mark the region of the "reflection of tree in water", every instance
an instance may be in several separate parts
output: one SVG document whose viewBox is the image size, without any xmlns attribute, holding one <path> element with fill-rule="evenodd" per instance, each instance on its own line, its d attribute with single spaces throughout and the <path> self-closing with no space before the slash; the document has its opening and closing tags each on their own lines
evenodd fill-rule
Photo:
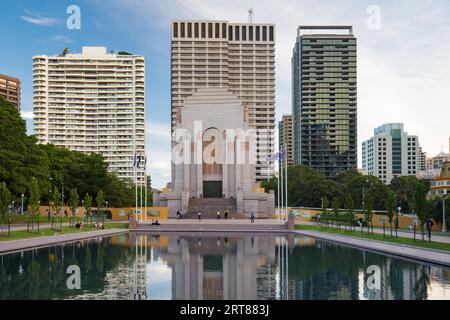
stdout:
<svg viewBox="0 0 450 320">
<path fill-rule="evenodd" d="M 289 257 L 290 294 L 295 299 L 318 299 L 322 300 L 335 299 L 350 299 L 355 300 L 359 298 L 359 273 L 364 271 L 364 288 L 362 293 L 365 297 L 373 299 L 393 299 L 397 300 L 408 299 L 415 299 L 422 300 L 428 298 L 429 273 L 428 266 L 369 252 L 319 241 L 313 245 L 304 245 L 294 247 Z M 367 268 L 372 265 L 380 266 L 381 272 L 381 289 L 370 291 L 366 286 L 369 274 L 365 273 Z"/>
<path fill-rule="evenodd" d="M 319 246 L 311 245 L 294 247 L 290 256 L 288 270 L 293 283 L 293 294 L 295 299 L 303 299 L 307 300 L 314 299 L 326 300 L 331 299 L 357 299 L 358 277 L 358 271 L 363 263 L 362 251 L 321 242 Z"/>
<path fill-rule="evenodd" d="M 99 293 L 104 289 L 106 273 L 116 268 L 119 263 L 130 266 L 133 256 L 128 246 L 116 245 L 110 245 L 112 238 L 104 238 L 97 243 L 91 240 L 35 250 L 3 256 L 0 277 L 0 300 L 15 299 L 66 299 L 85 292 Z M 81 270 L 81 290 L 68 290 L 66 280 L 71 275 L 66 273 L 67 267 L 71 265 L 78 265 Z"/>
<path fill-rule="evenodd" d="M 430 273 L 429 267 L 425 266 L 419 266 L 418 269 L 419 276 L 414 286 L 414 291 L 416 295 L 416 299 L 421 300 L 426 300 L 428 297 L 428 285 L 430 284 L 429 271 Z"/>
</svg>

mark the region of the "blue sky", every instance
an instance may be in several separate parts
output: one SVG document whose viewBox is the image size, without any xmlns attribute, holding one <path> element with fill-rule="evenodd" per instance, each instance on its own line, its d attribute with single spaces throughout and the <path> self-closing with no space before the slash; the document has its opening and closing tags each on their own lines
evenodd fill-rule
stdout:
<svg viewBox="0 0 450 320">
<path fill-rule="evenodd" d="M 32 133 L 31 113 L 32 109 L 32 56 L 40 54 L 52 55 L 59 53 L 67 46 L 72 52 L 80 52 L 82 46 L 105 46 L 110 50 L 124 50 L 145 56 L 147 65 L 147 146 L 150 157 L 150 172 L 155 187 L 163 187 L 170 177 L 170 22 L 174 19 L 219 19 L 234 22 L 247 22 L 247 8 L 254 7 L 254 21 L 276 23 L 276 97 L 277 119 L 291 110 L 291 80 L 290 59 L 298 25 L 321 24 L 342 24 L 354 26 L 354 32 L 358 39 L 358 127 L 359 145 L 372 134 L 373 128 L 387 122 L 404 122 L 407 133 L 418 135 L 423 149 L 433 156 L 442 150 L 447 151 L 450 132 L 450 1 L 418 0 L 403 0 L 378 1 L 372 0 L 291 0 L 230 0 L 226 1 L 210 0 L 85 0 L 81 1 L 69 0 L 2 0 L 0 4 L 1 19 L 0 34 L 2 45 L 0 52 L 0 72 L 20 78 L 22 82 L 22 102 L 23 116 L 27 121 L 29 133 Z M 81 8 L 81 30 L 66 29 L 67 7 L 74 4 Z M 380 14 L 375 29 L 369 22 L 375 17 L 370 5 L 375 5 Z"/>
</svg>

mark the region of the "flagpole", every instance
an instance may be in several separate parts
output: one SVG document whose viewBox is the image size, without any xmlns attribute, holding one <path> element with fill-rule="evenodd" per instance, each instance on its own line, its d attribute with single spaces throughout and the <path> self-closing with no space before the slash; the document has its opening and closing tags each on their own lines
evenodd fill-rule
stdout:
<svg viewBox="0 0 450 320">
<path fill-rule="evenodd" d="M 288 166 L 287 157 L 287 150 L 284 150 L 285 169 L 285 200 L 286 210 L 285 212 L 286 216 L 286 220 L 288 220 L 288 196 L 287 181 L 288 177 L 287 176 L 287 170 Z"/>
<path fill-rule="evenodd" d="M 147 158 L 147 154 L 145 154 L 144 170 L 145 184 L 145 212 L 144 219 L 146 222 L 147 218 L 147 203 L 148 192 L 147 187 L 148 189 L 148 184 L 146 174 L 146 168 Z"/>
<path fill-rule="evenodd" d="M 140 179 L 140 220 L 142 223 L 143 217 L 143 184 L 142 169 L 140 172 L 141 181 Z M 142 155 L 141 153 L 141 157 L 142 159 Z"/>
<path fill-rule="evenodd" d="M 136 170 L 137 160 L 137 156 L 136 151 L 134 155 L 133 172 L 134 177 L 135 193 L 135 217 L 136 221 L 138 220 L 137 209 L 137 185 Z"/>
<path fill-rule="evenodd" d="M 281 188 L 281 220 L 284 221 L 284 196 L 283 183 L 284 179 L 283 170 L 283 148 L 281 149 L 280 158 L 280 174 L 281 180 L 280 184 Z"/>
<path fill-rule="evenodd" d="M 279 154 L 278 156 L 278 169 L 277 186 L 278 195 L 277 200 L 277 221 L 281 220 L 280 219 L 280 163 Z"/>
</svg>

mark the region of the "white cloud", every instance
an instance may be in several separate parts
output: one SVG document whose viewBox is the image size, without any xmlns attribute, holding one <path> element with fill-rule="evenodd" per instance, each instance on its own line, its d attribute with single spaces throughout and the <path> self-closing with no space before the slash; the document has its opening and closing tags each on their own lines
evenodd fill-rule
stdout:
<svg viewBox="0 0 450 320">
<path fill-rule="evenodd" d="M 25 16 L 21 16 L 21 19 L 29 23 L 40 26 L 53 26 L 59 23 L 59 20 L 57 19 L 45 17 L 37 14 L 34 14 L 28 11 L 26 11 L 27 15 Z"/>
<path fill-rule="evenodd" d="M 353 25 L 355 34 L 358 39 L 358 120 L 359 150 L 362 141 L 371 136 L 375 127 L 387 122 L 403 122 L 408 133 L 418 135 L 422 146 L 431 155 L 437 154 L 441 149 L 441 145 L 447 146 L 450 133 L 448 122 L 450 111 L 448 103 L 450 99 L 450 43 L 447 38 L 450 33 L 450 8 L 447 0 L 431 0 L 413 1 L 409 0 L 385 1 L 361 0 L 350 1 L 264 0 L 253 1 L 247 0 L 214 1 L 208 0 L 176 0 L 165 2 L 150 0 L 114 0 L 107 3 L 115 10 L 120 7 L 122 14 L 134 16 L 130 21 L 138 21 L 140 30 L 154 30 L 155 26 L 170 37 L 170 22 L 175 19 L 218 19 L 233 22 L 247 22 L 247 8 L 254 7 L 254 22 L 268 22 L 276 24 L 276 97 L 277 119 L 281 119 L 282 114 L 291 112 L 291 61 L 292 51 L 296 38 L 296 30 L 299 25 L 329 25 L 336 24 Z M 377 30 L 367 29 L 367 7 L 374 4 L 381 8 L 381 28 Z M 149 134 L 156 139 L 170 139 L 159 131 L 165 125 L 155 125 L 154 129 L 150 129 Z M 358 154 L 359 162 L 362 154 Z M 171 126 L 168 119 L 167 127 Z"/>
<path fill-rule="evenodd" d="M 33 118 L 33 112 L 31 111 L 21 111 L 21 117 L 26 120 L 32 120 Z"/>
<path fill-rule="evenodd" d="M 55 35 L 50 37 L 50 40 L 60 42 L 65 44 L 69 44 L 73 42 L 73 40 L 69 37 L 62 35 Z"/>
<path fill-rule="evenodd" d="M 154 140 L 157 140 L 165 143 L 169 143 L 170 144 L 171 135 L 171 131 L 170 124 L 147 122 L 146 125 L 146 132 L 147 138 Z"/>
</svg>

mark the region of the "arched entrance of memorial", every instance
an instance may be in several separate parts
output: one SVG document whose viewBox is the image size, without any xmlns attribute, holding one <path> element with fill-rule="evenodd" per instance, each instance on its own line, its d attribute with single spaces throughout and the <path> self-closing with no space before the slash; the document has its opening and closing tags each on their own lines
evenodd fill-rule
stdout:
<svg viewBox="0 0 450 320">
<path fill-rule="evenodd" d="M 216 128 L 210 128 L 204 131 L 202 142 L 202 156 L 203 162 L 202 166 L 203 178 L 203 198 L 223 198 L 223 177 L 222 154 L 222 139 L 220 131 Z"/>
</svg>

